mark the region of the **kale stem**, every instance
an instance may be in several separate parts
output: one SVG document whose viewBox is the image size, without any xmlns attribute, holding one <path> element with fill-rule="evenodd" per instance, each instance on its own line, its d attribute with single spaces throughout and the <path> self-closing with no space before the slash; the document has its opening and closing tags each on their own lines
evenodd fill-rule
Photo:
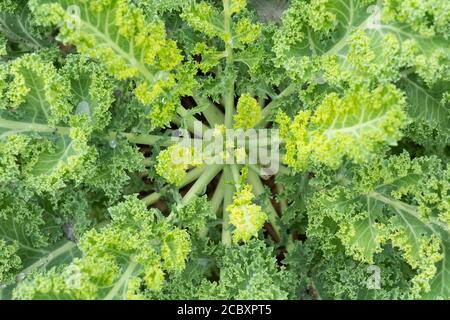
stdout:
<svg viewBox="0 0 450 320">
<path fill-rule="evenodd" d="M 281 211 L 283 211 L 287 209 L 288 208 L 288 204 L 286 199 L 283 199 L 278 202 L 280 206 Z M 279 184 L 276 184 L 277 195 L 280 195 L 284 190 L 284 189 L 283 185 Z"/>
<path fill-rule="evenodd" d="M 188 130 L 192 133 L 196 133 L 196 127 L 201 128 L 203 133 L 204 132 L 210 128 L 197 119 L 187 110 L 184 107 L 180 106 L 177 108 L 177 112 L 186 125 Z M 173 122 L 180 126 L 181 125 L 181 121 L 176 119 Z"/>
<path fill-rule="evenodd" d="M 231 30 L 232 21 L 230 9 L 231 4 L 231 0 L 223 0 L 224 14 L 224 26 L 226 37 L 225 45 L 226 57 L 226 68 L 229 72 L 232 70 L 234 62 L 233 49 L 233 36 Z M 235 87 L 234 79 L 230 78 L 231 79 L 227 79 L 227 84 L 225 90 L 224 98 L 225 110 L 225 124 L 226 128 L 231 129 L 233 126 L 234 104 L 235 90 L 234 85 Z"/>
<path fill-rule="evenodd" d="M 185 178 L 179 187 L 180 188 L 181 188 L 191 183 L 200 177 L 205 170 L 205 167 L 197 167 L 188 172 Z M 162 196 L 162 194 L 158 192 L 155 192 L 151 194 L 140 200 L 142 201 L 148 206 L 149 206 L 157 202 Z"/>
<path fill-rule="evenodd" d="M 150 206 L 157 202 L 162 196 L 160 193 L 156 192 L 155 192 L 151 194 L 140 200 L 142 201 L 147 205 L 145 206 Z"/>
<path fill-rule="evenodd" d="M 239 184 L 239 178 L 240 174 L 238 165 L 232 164 L 234 165 L 230 165 L 231 172 L 233 180 L 236 186 L 237 185 Z"/>
<path fill-rule="evenodd" d="M 216 215 L 220 207 L 223 202 L 224 196 L 224 176 L 222 173 L 222 175 L 211 199 L 211 208 L 212 212 Z"/>
<path fill-rule="evenodd" d="M 8 129 L 12 131 L 18 131 L 22 133 L 29 132 L 52 133 L 68 136 L 72 128 L 68 127 L 59 126 L 53 127 L 45 124 L 41 124 L 8 120 L 0 118 L 0 128 Z M 159 142 L 163 146 L 171 146 L 174 142 L 171 137 L 162 136 L 156 135 L 149 135 L 139 134 L 110 132 L 102 137 L 106 140 L 114 140 L 119 136 L 123 136 L 131 143 L 147 145 L 153 145 Z"/>
<path fill-rule="evenodd" d="M 143 162 L 143 165 L 146 167 L 150 167 L 154 164 L 152 159 L 150 158 L 145 158 Z"/>
<path fill-rule="evenodd" d="M 232 242 L 230 226 L 229 214 L 227 210 L 228 205 L 229 205 L 233 202 L 234 186 L 231 182 L 232 180 L 231 170 L 229 166 L 224 167 L 224 176 L 223 174 L 224 180 L 223 186 L 224 192 L 223 210 L 222 237 L 222 244 L 225 246 L 230 246 Z"/>
<path fill-rule="evenodd" d="M 205 190 L 208 185 L 217 175 L 223 168 L 223 165 L 209 165 L 206 169 L 202 175 L 198 179 L 185 195 L 182 200 L 182 204 L 185 205 L 201 194 L 205 192 L 202 191 Z"/>
<path fill-rule="evenodd" d="M 207 98 L 204 98 L 200 96 L 194 96 L 194 100 L 196 101 L 197 105 L 205 105 L 209 106 L 203 111 L 203 114 L 207 120 L 211 127 L 213 127 L 217 124 L 223 124 L 224 122 L 224 115 L 221 110 L 219 110 L 217 106 Z"/>
<path fill-rule="evenodd" d="M 258 123 L 257 127 L 263 127 L 269 122 L 267 119 L 271 114 L 279 105 L 282 101 L 283 98 L 288 96 L 292 94 L 297 90 L 298 86 L 296 84 L 292 84 L 287 87 L 277 96 L 262 110 L 262 120 Z"/>
<path fill-rule="evenodd" d="M 154 135 L 133 134 L 129 133 L 110 133 L 109 135 L 105 137 L 106 139 L 111 140 L 118 136 L 122 136 L 126 138 L 130 143 L 145 145 L 150 145 L 150 146 L 155 144 L 158 143 L 162 146 L 168 146 L 173 145 L 176 141 L 169 137 Z"/>
</svg>

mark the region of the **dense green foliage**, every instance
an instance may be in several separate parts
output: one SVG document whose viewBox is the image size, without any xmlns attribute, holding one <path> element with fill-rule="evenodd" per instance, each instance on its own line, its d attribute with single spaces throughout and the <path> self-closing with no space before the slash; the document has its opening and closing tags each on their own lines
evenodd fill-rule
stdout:
<svg viewBox="0 0 450 320">
<path fill-rule="evenodd" d="M 450 299 L 450 50 L 450 1 L 444 0 L 11 0 L 0 0 L 0 299 Z M 249 163 L 252 141 L 241 146 L 225 135 L 229 130 L 278 129 L 281 142 L 265 142 L 265 148 L 280 152 L 280 165 L 273 172 L 261 170 L 267 163 Z M 197 128 L 210 129 L 213 137 L 224 137 L 223 150 L 198 153 L 209 145 L 186 146 L 172 134 L 195 133 Z"/>
</svg>

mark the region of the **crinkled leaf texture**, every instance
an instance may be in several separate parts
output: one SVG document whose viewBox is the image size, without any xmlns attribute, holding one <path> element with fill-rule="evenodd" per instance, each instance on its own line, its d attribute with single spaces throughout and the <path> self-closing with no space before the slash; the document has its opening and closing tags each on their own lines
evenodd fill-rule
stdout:
<svg viewBox="0 0 450 320">
<path fill-rule="evenodd" d="M 310 224 L 307 233 L 312 237 L 319 237 L 327 250 L 334 250 L 337 239 L 343 245 L 347 254 L 362 262 L 373 264 L 377 254 L 384 254 L 387 244 L 400 251 L 404 259 L 414 271 L 409 290 L 405 295 L 406 298 L 437 298 L 446 299 L 449 295 L 449 286 L 450 266 L 448 262 L 449 256 L 449 240 L 448 201 L 449 197 L 448 168 L 443 168 L 437 159 L 430 158 L 410 160 L 407 154 L 393 156 L 386 160 L 379 160 L 354 172 L 353 179 L 323 190 L 311 199 L 309 205 Z"/>
<path fill-rule="evenodd" d="M 413 119 L 426 124 L 430 127 L 439 129 L 448 138 L 449 130 L 450 112 L 449 105 L 443 94 L 448 91 L 449 77 L 450 46 L 446 33 L 422 34 L 414 30 L 412 26 L 406 23 L 397 21 L 382 2 L 349 0 L 331 0 L 306 2 L 294 1 L 284 17 L 284 25 L 276 38 L 275 50 L 279 63 L 284 66 L 292 78 L 322 86 L 326 84 L 341 86 L 343 81 L 350 84 L 357 82 L 377 82 L 394 81 L 404 88 L 407 95 L 409 106 L 409 113 Z"/>
<path fill-rule="evenodd" d="M 56 267 L 46 272 L 35 275 L 32 279 L 23 281 L 14 292 L 15 297 L 25 299 L 133 299 L 137 299 L 141 296 L 140 289 L 143 284 L 150 290 L 158 290 L 163 283 L 165 273 L 176 272 L 184 269 L 185 260 L 190 250 L 190 243 L 189 236 L 186 231 L 174 228 L 160 217 L 160 213 L 153 209 L 148 211 L 143 203 L 134 197 L 128 197 L 126 201 L 110 209 L 113 222 L 99 230 L 90 230 L 80 241 L 79 246 L 83 255 L 64 267 Z"/>
</svg>

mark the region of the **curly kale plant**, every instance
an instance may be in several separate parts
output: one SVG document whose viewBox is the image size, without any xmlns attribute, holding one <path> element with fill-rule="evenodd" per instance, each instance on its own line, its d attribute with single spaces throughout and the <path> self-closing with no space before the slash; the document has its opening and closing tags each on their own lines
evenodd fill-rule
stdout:
<svg viewBox="0 0 450 320">
<path fill-rule="evenodd" d="M 450 63 L 450 1 L 444 0 L 4 0 L 0 3 L 0 299 L 450 299 Z"/>
</svg>

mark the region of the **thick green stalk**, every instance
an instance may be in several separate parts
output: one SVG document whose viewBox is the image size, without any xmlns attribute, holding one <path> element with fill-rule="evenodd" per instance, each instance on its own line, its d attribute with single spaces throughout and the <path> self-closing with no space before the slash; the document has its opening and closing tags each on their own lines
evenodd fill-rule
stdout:
<svg viewBox="0 0 450 320">
<path fill-rule="evenodd" d="M 63 135 L 67 135 L 71 132 L 69 127 L 51 127 L 47 125 L 43 124 L 34 123 L 28 122 L 22 122 L 10 120 L 5 120 L 7 119 L 0 118 L 0 128 L 12 130 L 19 132 L 17 133 L 30 132 L 53 133 L 57 132 Z"/>
<path fill-rule="evenodd" d="M 51 133 L 59 134 L 64 135 L 70 135 L 71 127 L 66 127 L 58 126 L 54 127 L 44 124 L 33 123 L 27 122 L 23 122 L 8 120 L 0 118 L 0 128 L 7 129 L 12 131 L 16 131 L 21 133 L 28 132 Z M 119 136 L 123 136 L 131 143 L 147 145 L 153 145 L 159 142 L 163 146 L 168 146 L 172 145 L 176 141 L 172 141 L 172 138 L 164 136 L 138 134 L 124 133 L 110 132 L 103 137 L 106 140 L 114 140 Z"/>
<path fill-rule="evenodd" d="M 188 172 L 185 178 L 179 187 L 180 188 L 181 188 L 191 183 L 200 177 L 205 170 L 205 167 L 197 167 Z M 162 196 L 163 195 L 157 192 L 155 192 L 140 200 L 142 201 L 148 206 L 149 206 L 157 202 Z"/>
<path fill-rule="evenodd" d="M 224 121 L 225 117 L 221 110 L 219 110 L 217 106 L 212 102 L 208 99 L 200 96 L 194 96 L 194 100 L 196 101 L 197 105 L 205 105 L 207 106 L 202 113 L 204 115 L 211 127 L 214 127 L 215 125 L 224 124 Z"/>
<path fill-rule="evenodd" d="M 264 127 L 268 122 L 267 118 L 271 115 L 272 111 L 279 107 L 280 103 L 281 103 L 283 98 L 288 96 L 292 94 L 297 90 L 298 86 L 294 84 L 292 84 L 287 87 L 277 96 L 263 109 L 262 110 L 262 117 L 261 121 L 257 124 L 257 127 Z"/>
<path fill-rule="evenodd" d="M 222 173 L 222 175 L 211 199 L 211 209 L 214 214 L 217 214 L 218 210 L 219 210 L 224 198 L 224 176 Z"/>
<path fill-rule="evenodd" d="M 121 136 L 125 137 L 130 143 L 146 145 L 153 145 L 157 143 L 158 143 L 162 146 L 168 146 L 173 145 L 176 141 L 169 137 L 165 137 L 156 135 L 145 135 L 126 133 L 112 133 L 105 137 L 105 138 L 109 140 L 113 140 L 114 137 Z"/>
<path fill-rule="evenodd" d="M 234 164 L 230 165 L 231 172 L 234 183 L 237 185 L 239 184 L 239 181 L 240 173 L 238 165 Z"/>
<path fill-rule="evenodd" d="M 223 175 L 224 181 L 223 185 L 224 193 L 223 209 L 222 238 L 222 244 L 225 246 L 230 246 L 232 243 L 231 233 L 230 229 L 230 225 L 229 214 L 227 210 L 228 205 L 229 205 L 233 202 L 234 186 L 231 182 L 232 182 L 232 176 L 230 167 L 226 166 L 224 169 L 224 177 Z"/>
<path fill-rule="evenodd" d="M 217 213 L 223 201 L 224 196 L 223 181 L 223 175 L 222 175 L 218 183 L 216 188 L 210 201 L 211 209 L 212 213 L 217 216 Z M 206 226 L 200 230 L 199 233 L 200 238 L 204 239 L 208 233 L 208 226 Z"/>
<path fill-rule="evenodd" d="M 172 122 L 173 122 L 179 126 L 180 126 L 183 121 L 186 124 L 187 128 L 191 133 L 195 133 L 196 127 L 201 128 L 203 132 L 209 129 L 209 127 L 197 119 L 187 110 L 183 107 L 181 106 L 177 108 L 177 112 L 181 119 L 179 119 L 175 118 Z"/>
<path fill-rule="evenodd" d="M 203 191 L 219 172 L 223 169 L 223 165 L 211 165 L 206 168 L 205 172 L 198 178 L 198 179 L 185 195 L 182 200 L 182 205 L 186 205 L 196 197 L 203 193 Z"/>
<path fill-rule="evenodd" d="M 140 201 L 142 201 L 147 205 L 145 206 L 150 206 L 157 202 L 162 196 L 160 193 L 155 192 L 147 196 Z"/>
<path fill-rule="evenodd" d="M 234 64 L 233 47 L 233 39 L 231 27 L 232 27 L 232 19 L 230 10 L 231 4 L 231 0 L 223 0 L 224 14 L 224 27 L 227 40 L 225 43 L 226 59 L 226 69 L 232 69 Z M 225 112 L 225 124 L 226 128 L 231 129 L 233 126 L 234 104 L 235 88 L 234 89 L 235 84 L 232 79 L 227 79 L 227 84 L 225 90 L 224 96 Z"/>
<path fill-rule="evenodd" d="M 283 211 L 288 208 L 288 204 L 286 199 L 284 199 L 279 201 L 280 209 Z M 278 195 L 282 193 L 284 191 L 284 187 L 280 184 L 276 184 L 276 188 L 277 192 Z"/>
<path fill-rule="evenodd" d="M 153 164 L 153 160 L 149 158 L 145 158 L 143 162 L 143 165 L 146 167 L 151 167 Z"/>
</svg>

